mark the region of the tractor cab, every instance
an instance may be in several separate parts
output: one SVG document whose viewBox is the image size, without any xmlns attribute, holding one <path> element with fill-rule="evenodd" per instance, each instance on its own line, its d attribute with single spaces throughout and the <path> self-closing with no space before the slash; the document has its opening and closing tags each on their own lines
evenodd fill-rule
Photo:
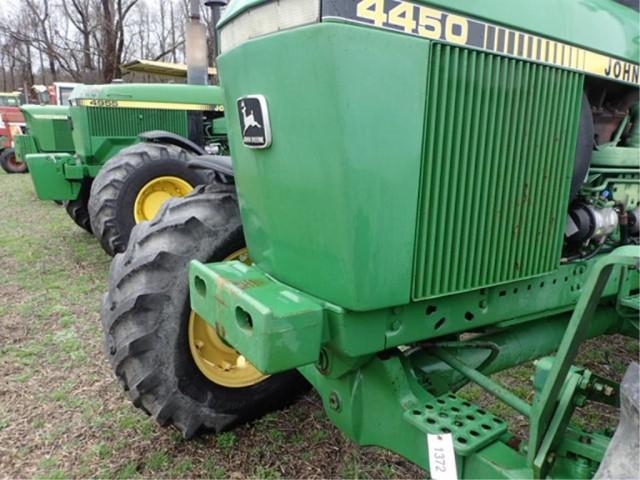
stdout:
<svg viewBox="0 0 640 480">
<path fill-rule="evenodd" d="M 22 103 L 21 97 L 19 93 L 6 93 L 0 92 L 0 107 L 19 107 Z"/>
<path fill-rule="evenodd" d="M 34 85 L 33 89 L 38 101 L 38 105 L 46 105 L 69 106 L 69 99 L 75 87 L 82 85 L 78 83 L 64 82 L 54 82 L 53 84 L 48 86 L 42 85 Z"/>
</svg>

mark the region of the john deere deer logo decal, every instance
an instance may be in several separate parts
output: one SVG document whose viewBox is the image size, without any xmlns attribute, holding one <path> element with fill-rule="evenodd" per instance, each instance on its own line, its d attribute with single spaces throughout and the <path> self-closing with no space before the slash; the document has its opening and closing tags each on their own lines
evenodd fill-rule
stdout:
<svg viewBox="0 0 640 480">
<path fill-rule="evenodd" d="M 243 123 L 244 127 L 243 134 L 244 136 L 246 134 L 248 129 L 252 127 L 263 128 L 255 119 L 253 111 L 247 115 L 246 110 L 247 112 L 246 106 L 243 100 L 241 103 L 241 110 L 243 118 Z"/>
<path fill-rule="evenodd" d="M 259 149 L 263 149 L 268 148 L 271 144 L 271 130 L 267 105 L 265 97 L 261 95 L 252 95 L 238 99 L 237 104 L 243 141 L 244 145 L 250 148 Z"/>
</svg>

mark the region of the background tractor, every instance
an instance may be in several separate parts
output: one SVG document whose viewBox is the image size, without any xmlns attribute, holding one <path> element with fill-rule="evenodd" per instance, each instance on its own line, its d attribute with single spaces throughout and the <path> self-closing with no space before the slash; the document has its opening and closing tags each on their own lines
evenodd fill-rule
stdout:
<svg viewBox="0 0 640 480">
<path fill-rule="evenodd" d="M 26 155 L 37 154 L 50 154 L 61 153 L 72 154 L 74 150 L 71 127 L 69 119 L 69 106 L 53 106 L 25 105 L 20 108 L 25 118 L 25 126 L 20 134 L 14 137 L 15 150 L 17 161 L 26 164 Z"/>
<path fill-rule="evenodd" d="M 0 94 L 0 109 L 4 109 L 4 122 L 0 111 L 0 137 L 4 137 L 4 146 L 0 151 L 0 165 L 8 173 L 26 173 L 28 169 L 25 159 L 26 155 L 32 153 L 44 152 L 73 151 L 71 140 L 70 127 L 64 124 L 68 123 L 61 107 L 68 104 L 69 97 L 76 83 L 55 82 L 49 86 L 37 85 L 33 87 L 34 93 L 38 103 L 34 105 L 22 105 L 22 97 L 19 93 L 5 94 Z M 31 123 L 38 135 L 42 135 L 41 139 L 36 139 L 27 133 Z M 47 110 L 47 106 L 56 106 L 51 110 Z M 47 125 L 48 121 L 53 121 L 52 125 Z M 31 112 L 25 116 L 26 110 Z M 41 145 L 45 150 L 39 150 Z M 56 151 L 55 148 L 64 148 Z M 37 126 L 33 121 L 37 120 Z"/>
<path fill-rule="evenodd" d="M 0 167 L 7 173 L 26 173 L 26 165 L 18 161 L 15 154 L 13 139 L 14 136 L 21 132 L 21 128 L 24 124 L 24 118 L 19 108 L 22 103 L 22 101 L 19 93 L 0 93 Z"/>
<path fill-rule="evenodd" d="M 16 162 L 20 163 L 23 170 L 27 172 L 26 156 L 30 154 L 45 153 L 49 154 L 62 153 L 73 153 L 74 150 L 69 119 L 69 97 L 74 88 L 80 84 L 74 83 L 55 82 L 49 86 L 37 85 L 33 87 L 34 92 L 38 99 L 39 105 L 24 104 L 20 109 L 23 114 L 25 123 L 13 137 Z"/>
<path fill-rule="evenodd" d="M 228 153 L 222 93 L 219 87 L 207 85 L 209 70 L 202 63 L 200 48 L 205 48 L 206 41 L 198 10 L 194 13 L 188 25 L 188 54 L 190 74 L 188 84 L 114 84 L 77 87 L 69 98 L 73 140 L 75 153 L 29 155 L 27 159 L 38 197 L 43 200 L 64 201 L 68 213 L 79 226 L 95 235 L 110 256 L 125 249 L 131 229 L 136 223 L 152 219 L 167 199 L 188 194 L 195 186 L 224 180 L 210 162 L 187 162 L 187 153 L 200 155 Z"/>
<path fill-rule="evenodd" d="M 33 89 L 39 105 L 46 105 L 69 106 L 69 100 L 74 88 L 81 84 L 70 82 L 55 82 L 51 85 L 46 86 L 44 85 L 35 85 Z"/>
<path fill-rule="evenodd" d="M 391 449 L 442 478 L 590 478 L 594 475 L 632 479 L 637 473 L 638 428 L 622 429 L 615 435 L 584 430 L 571 421 L 575 409 L 589 402 L 623 406 L 621 425 L 638 425 L 638 369 L 632 366 L 621 385 L 573 363 L 578 347 L 588 338 L 615 332 L 638 337 L 640 233 L 640 122 L 638 118 L 638 11 L 614 0 L 514 2 L 508 10 L 501 1 L 299 0 L 262 1 L 239 0 L 230 4 L 218 26 L 222 53 L 218 60 L 227 107 L 235 186 L 212 185 L 164 205 L 155 221 L 135 227 L 126 252 L 115 257 L 102 312 L 106 351 L 116 374 L 132 401 L 163 424 L 175 424 L 187 437 L 206 429 L 222 430 L 292 400 L 301 386 L 296 368 L 319 393 L 330 419 L 356 443 Z M 474 383 L 530 420 L 528 439 L 514 438 L 505 421 L 456 393 L 467 383 Z M 519 397 L 490 375 L 535 360 L 532 402 Z"/>
</svg>

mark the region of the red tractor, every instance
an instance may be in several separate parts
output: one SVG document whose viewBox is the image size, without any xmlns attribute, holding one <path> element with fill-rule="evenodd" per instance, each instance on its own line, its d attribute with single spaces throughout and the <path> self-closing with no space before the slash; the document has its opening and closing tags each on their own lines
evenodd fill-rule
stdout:
<svg viewBox="0 0 640 480">
<path fill-rule="evenodd" d="M 41 105 L 59 105 L 57 106 L 69 105 L 69 97 L 75 87 L 80 84 L 69 82 L 55 82 L 51 85 L 33 85 L 33 93 L 37 103 Z"/>
<path fill-rule="evenodd" d="M 10 173 L 24 173 L 28 170 L 26 163 L 18 162 L 16 158 L 13 141 L 13 136 L 22 133 L 22 128 L 25 124 L 24 116 L 19 108 L 22 103 L 20 95 L 16 93 L 0 93 L 0 165 L 5 172 Z"/>
</svg>

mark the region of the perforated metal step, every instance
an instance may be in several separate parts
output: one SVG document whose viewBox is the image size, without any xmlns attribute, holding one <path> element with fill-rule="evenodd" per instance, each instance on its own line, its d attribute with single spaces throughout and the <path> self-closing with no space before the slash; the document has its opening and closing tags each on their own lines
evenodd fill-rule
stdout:
<svg viewBox="0 0 640 480">
<path fill-rule="evenodd" d="M 476 405 L 453 394 L 445 394 L 428 403 L 421 409 L 413 409 L 404 413 L 406 420 L 425 432 L 431 434 L 452 433 L 456 452 L 460 455 L 468 455 L 487 445 L 506 432 L 507 426 L 505 421 Z"/>
</svg>

